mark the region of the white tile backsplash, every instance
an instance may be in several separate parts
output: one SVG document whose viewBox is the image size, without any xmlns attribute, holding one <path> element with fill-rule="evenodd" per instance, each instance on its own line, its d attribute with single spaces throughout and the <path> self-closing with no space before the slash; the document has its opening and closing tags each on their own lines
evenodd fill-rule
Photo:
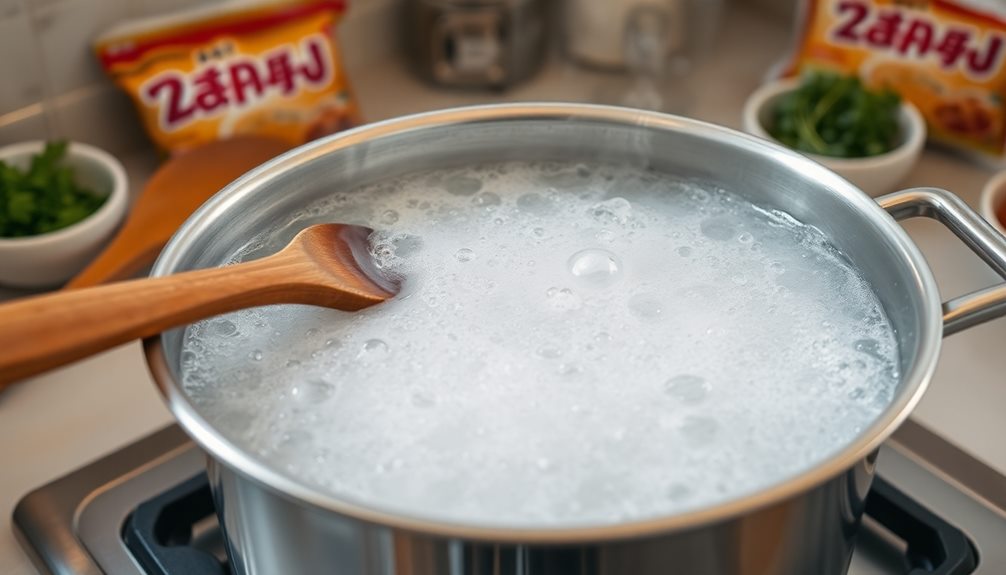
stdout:
<svg viewBox="0 0 1006 575">
<path fill-rule="evenodd" d="M 49 138 L 45 114 L 40 103 L 20 109 L 17 113 L 0 116 L 0 147 L 25 141 Z"/>
<path fill-rule="evenodd" d="M 0 21 L 10 19 L 14 19 L 25 12 L 24 0 L 0 0 Z"/>
<path fill-rule="evenodd" d="M 61 96 L 52 107 L 52 116 L 50 123 L 51 137 L 90 144 L 106 150 L 114 154 L 124 154 L 149 145 L 132 103 L 124 92 L 109 83 L 77 90 Z"/>
<path fill-rule="evenodd" d="M 45 86 L 47 96 L 55 96 L 102 82 L 105 76 L 90 47 L 93 39 L 112 24 L 132 15 L 136 4 L 130 0 L 47 0 L 40 4 L 31 4 L 30 9 L 33 26 L 45 67 Z M 28 0 L 35 3 L 40 0 Z"/>
<path fill-rule="evenodd" d="M 336 34 L 342 54 L 343 64 L 349 72 L 351 81 L 354 70 L 363 69 L 386 58 L 389 54 L 400 53 L 401 22 L 398 16 L 402 0 L 359 0 L 349 3 L 349 9 L 337 28 Z"/>
<path fill-rule="evenodd" d="M 42 76 L 38 64 L 38 50 L 33 35 L 28 12 L 22 0 L 0 0 L 0 76 L 3 80 L 0 84 L 0 116 L 38 102 L 43 98 Z"/>
</svg>

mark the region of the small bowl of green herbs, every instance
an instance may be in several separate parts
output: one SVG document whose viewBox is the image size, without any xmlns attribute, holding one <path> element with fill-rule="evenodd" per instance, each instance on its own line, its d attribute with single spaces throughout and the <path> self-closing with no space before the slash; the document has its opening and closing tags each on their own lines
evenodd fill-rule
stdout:
<svg viewBox="0 0 1006 575">
<path fill-rule="evenodd" d="M 0 285 L 33 288 L 57 286 L 71 278 L 88 264 L 110 239 L 124 218 L 128 203 L 128 189 L 124 168 L 113 156 L 92 146 L 75 143 L 33 141 L 0 148 Z"/>
<path fill-rule="evenodd" d="M 892 191 L 908 174 L 921 153 L 926 135 L 925 122 L 916 108 L 889 90 L 875 90 L 865 87 L 857 77 L 825 72 L 812 72 L 800 78 L 780 80 L 762 86 L 748 98 L 744 111 L 744 128 L 751 134 L 774 141 L 810 157 L 842 176 L 870 195 L 875 196 Z"/>
</svg>

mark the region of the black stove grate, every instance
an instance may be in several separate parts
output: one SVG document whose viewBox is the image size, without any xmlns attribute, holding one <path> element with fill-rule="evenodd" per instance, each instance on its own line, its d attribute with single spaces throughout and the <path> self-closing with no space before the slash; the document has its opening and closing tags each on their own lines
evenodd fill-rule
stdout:
<svg viewBox="0 0 1006 575">
<path fill-rule="evenodd" d="M 215 511 L 207 477 L 202 473 L 139 505 L 126 521 L 122 534 L 127 547 L 138 562 L 149 575 L 226 575 L 230 573 L 225 557 L 212 545 L 206 544 L 198 526 L 213 518 Z M 898 561 L 904 575 L 971 575 L 977 567 L 977 556 L 971 543 L 963 532 L 881 478 L 876 477 L 866 503 L 865 513 L 904 544 L 897 546 Z"/>
<path fill-rule="evenodd" d="M 207 476 L 201 473 L 139 505 L 126 521 L 122 535 L 127 547 L 146 573 L 150 575 L 227 575 L 231 572 L 226 563 L 202 545 L 195 544 L 195 526 L 216 514 Z"/>
</svg>

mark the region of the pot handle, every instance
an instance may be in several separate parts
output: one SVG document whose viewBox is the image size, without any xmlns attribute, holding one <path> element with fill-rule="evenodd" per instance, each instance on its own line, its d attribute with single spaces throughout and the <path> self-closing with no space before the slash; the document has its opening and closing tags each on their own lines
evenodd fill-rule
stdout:
<svg viewBox="0 0 1006 575">
<path fill-rule="evenodd" d="M 894 219 L 899 220 L 915 217 L 927 217 L 941 222 L 1006 281 L 1006 239 L 977 213 L 958 197 L 950 192 L 935 188 L 914 188 L 882 196 L 875 199 Z M 1006 315 L 1006 283 L 1002 283 L 954 298 L 943 303 L 944 337 L 996 318 Z"/>
</svg>

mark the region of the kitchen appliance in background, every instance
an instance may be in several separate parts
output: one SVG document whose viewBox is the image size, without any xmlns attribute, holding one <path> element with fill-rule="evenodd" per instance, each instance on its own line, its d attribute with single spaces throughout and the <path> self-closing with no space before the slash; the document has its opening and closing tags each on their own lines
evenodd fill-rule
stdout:
<svg viewBox="0 0 1006 575">
<path fill-rule="evenodd" d="M 14 513 L 14 531 L 42 573 L 66 575 L 226 575 L 231 574 L 204 467 L 205 455 L 175 426 L 171 426 L 30 493 L 21 500 Z M 859 534 L 848 575 L 1000 575 L 1006 571 L 1006 478 L 910 420 L 881 448 L 876 479 L 866 505 L 863 529 Z M 485 556 L 460 556 L 480 574 L 493 575 L 556 573 L 529 547 L 487 547 Z M 579 573 L 575 549 L 564 573 Z"/>
<path fill-rule="evenodd" d="M 406 46 L 417 73 L 425 79 L 439 85 L 457 87 L 506 89 L 526 79 L 538 70 L 545 56 L 546 38 L 547 0 L 406 0 L 405 18 L 409 41 Z"/>
</svg>

